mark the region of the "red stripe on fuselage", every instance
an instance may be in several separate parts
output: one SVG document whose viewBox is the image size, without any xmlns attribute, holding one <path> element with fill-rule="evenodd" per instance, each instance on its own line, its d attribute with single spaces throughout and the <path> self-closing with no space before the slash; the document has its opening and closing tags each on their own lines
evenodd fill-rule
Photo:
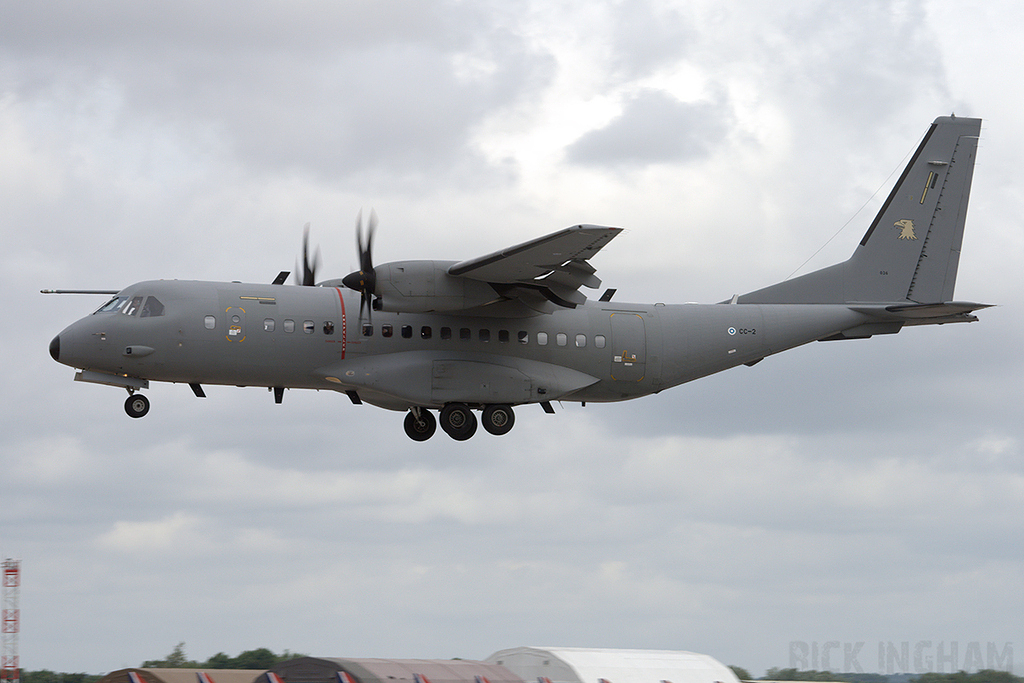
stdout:
<svg viewBox="0 0 1024 683">
<path fill-rule="evenodd" d="M 341 304 L 341 324 L 342 348 L 341 359 L 344 360 L 345 358 L 347 346 L 347 322 L 344 299 L 342 291 L 339 287 L 335 288 L 338 293 Z"/>
</svg>

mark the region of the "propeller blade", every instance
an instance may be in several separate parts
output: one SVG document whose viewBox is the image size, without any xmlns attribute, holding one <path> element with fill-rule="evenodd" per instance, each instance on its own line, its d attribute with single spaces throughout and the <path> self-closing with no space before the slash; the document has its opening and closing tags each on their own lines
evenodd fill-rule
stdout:
<svg viewBox="0 0 1024 683">
<path fill-rule="evenodd" d="M 309 254 L 309 235 L 310 223 L 306 223 L 304 229 L 302 255 L 302 267 L 300 271 L 297 265 L 296 271 L 298 284 L 305 286 L 314 286 L 316 281 L 315 274 L 320 262 L 320 249 L 318 247 L 311 261 Z"/>
<path fill-rule="evenodd" d="M 365 262 L 362 269 L 368 272 L 373 271 L 372 254 L 372 249 L 374 236 L 378 222 L 378 218 L 375 210 L 371 209 L 371 214 L 369 219 L 366 237 Z"/>
<path fill-rule="evenodd" d="M 356 244 L 359 261 L 359 270 L 351 273 L 342 280 L 343 284 L 351 289 L 360 292 L 360 310 L 359 315 L 361 321 L 364 307 L 367 311 L 368 319 L 372 322 L 372 307 L 373 297 L 376 286 L 376 274 L 373 267 L 372 250 L 373 240 L 378 222 L 377 214 L 373 209 L 364 230 L 362 208 L 356 216 Z"/>
</svg>

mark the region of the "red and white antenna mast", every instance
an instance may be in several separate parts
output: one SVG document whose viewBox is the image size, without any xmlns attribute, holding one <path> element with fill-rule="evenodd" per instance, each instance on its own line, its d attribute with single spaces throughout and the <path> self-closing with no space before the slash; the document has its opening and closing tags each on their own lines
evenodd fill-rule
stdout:
<svg viewBox="0 0 1024 683">
<path fill-rule="evenodd" d="M 20 670 L 18 648 L 18 636 L 20 629 L 19 595 L 20 581 L 20 560 L 6 559 L 3 564 L 2 639 L 2 653 L 0 653 L 0 683 L 20 683 Z"/>
</svg>

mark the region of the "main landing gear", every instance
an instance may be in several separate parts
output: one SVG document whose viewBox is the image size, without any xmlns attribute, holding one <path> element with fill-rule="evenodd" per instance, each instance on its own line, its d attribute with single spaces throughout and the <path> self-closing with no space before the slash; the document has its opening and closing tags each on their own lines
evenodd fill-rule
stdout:
<svg viewBox="0 0 1024 683">
<path fill-rule="evenodd" d="M 150 402 L 148 398 L 141 394 L 130 394 L 125 402 L 124 407 L 127 414 L 133 418 L 140 418 L 146 415 L 150 408 Z"/>
<path fill-rule="evenodd" d="M 515 419 L 512 407 L 506 404 L 488 405 L 484 407 L 479 421 L 471 408 L 465 403 L 452 403 L 444 405 L 437 420 L 428 409 L 420 407 L 411 408 L 404 421 L 404 427 L 407 435 L 415 441 L 425 441 L 435 434 L 437 425 L 454 440 L 463 441 L 470 439 L 477 431 L 478 425 L 482 425 L 485 431 L 494 435 L 508 434 L 514 424 Z"/>
</svg>

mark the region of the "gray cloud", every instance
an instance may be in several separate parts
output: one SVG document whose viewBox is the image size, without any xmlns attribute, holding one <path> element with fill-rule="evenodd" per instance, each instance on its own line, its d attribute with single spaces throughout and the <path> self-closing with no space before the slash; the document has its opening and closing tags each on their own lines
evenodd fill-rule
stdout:
<svg viewBox="0 0 1024 683">
<path fill-rule="evenodd" d="M 15 94 L 30 98 L 91 98 L 110 110 L 116 127 L 146 119 L 187 139 L 217 140 L 250 169 L 292 168 L 335 179 L 374 170 L 410 176 L 469 166 L 468 179 L 487 169 L 468 146 L 469 136 L 485 114 L 511 104 L 543 84 L 549 58 L 528 52 L 519 38 L 498 24 L 470 26 L 489 15 L 456 3 L 450 6 L 415 3 L 359 3 L 312 12 L 297 12 L 276 3 L 264 3 L 240 12 L 227 6 L 187 8 L 166 18 L 129 3 L 75 8 L 67 14 L 39 6 L 16 12 L 8 29 L 19 37 L 5 46 Z M 457 74 L 459 59 L 480 61 L 485 68 L 477 74 Z"/>
<path fill-rule="evenodd" d="M 714 102 L 684 103 L 662 91 L 643 90 L 629 100 L 618 117 L 603 128 L 585 134 L 567 148 L 567 160 L 576 164 L 642 166 L 654 163 L 672 163 L 698 160 L 706 157 L 724 137 L 729 126 L 730 114 L 728 104 L 721 101 Z"/>
</svg>

